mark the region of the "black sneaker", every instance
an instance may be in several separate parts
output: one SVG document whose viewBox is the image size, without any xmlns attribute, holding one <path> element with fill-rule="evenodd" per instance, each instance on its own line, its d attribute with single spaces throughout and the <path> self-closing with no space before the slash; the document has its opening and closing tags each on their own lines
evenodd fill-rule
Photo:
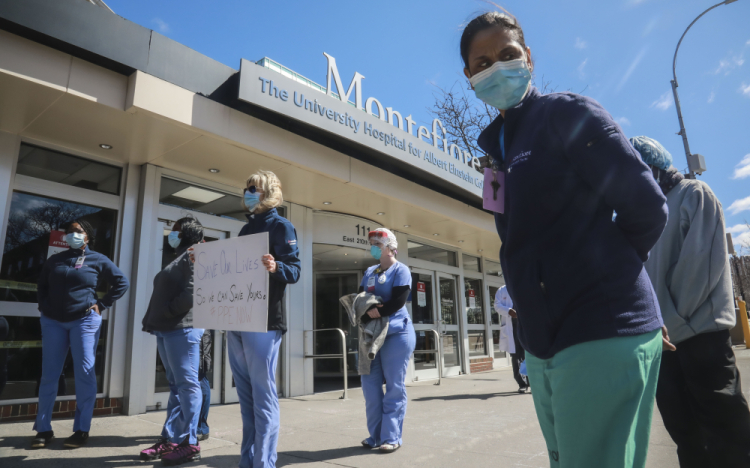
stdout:
<svg viewBox="0 0 750 468">
<path fill-rule="evenodd" d="M 519 387 L 518 393 L 524 394 L 528 392 L 529 388 L 528 386 L 523 386 L 525 387 Z"/>
<path fill-rule="evenodd" d="M 198 434 L 197 436 L 197 440 L 199 441 L 203 441 L 209 439 L 209 433 L 205 433 L 207 434 Z"/>
<path fill-rule="evenodd" d="M 88 432 L 79 431 L 77 431 L 71 436 L 64 441 L 64 446 L 70 448 L 78 448 L 86 444 L 88 440 L 89 436 Z"/>
<path fill-rule="evenodd" d="M 34 449 L 45 448 L 48 443 L 54 438 L 54 431 L 46 431 L 44 432 L 38 432 L 35 437 L 32 441 L 31 447 Z"/>
</svg>

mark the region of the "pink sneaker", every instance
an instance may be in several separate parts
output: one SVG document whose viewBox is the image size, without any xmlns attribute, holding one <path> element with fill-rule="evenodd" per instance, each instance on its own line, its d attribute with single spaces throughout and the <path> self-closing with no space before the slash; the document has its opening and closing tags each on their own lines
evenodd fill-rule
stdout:
<svg viewBox="0 0 750 468">
<path fill-rule="evenodd" d="M 200 450 L 201 450 L 199 445 L 194 445 L 183 443 L 177 446 L 171 451 L 169 453 L 165 453 L 161 458 L 163 464 L 168 466 L 177 465 L 187 462 L 201 459 Z"/>
<path fill-rule="evenodd" d="M 167 439 L 163 439 L 152 446 L 140 452 L 140 458 L 147 461 L 157 459 L 162 457 L 162 455 L 172 452 L 179 444 L 170 443 Z"/>
</svg>

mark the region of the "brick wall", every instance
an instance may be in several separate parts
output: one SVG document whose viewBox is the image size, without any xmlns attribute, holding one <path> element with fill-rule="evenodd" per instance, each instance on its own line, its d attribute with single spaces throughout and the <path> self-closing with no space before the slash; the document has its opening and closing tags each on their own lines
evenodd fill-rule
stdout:
<svg viewBox="0 0 750 468">
<path fill-rule="evenodd" d="M 493 369 L 493 357 L 483 357 L 481 358 L 470 359 L 470 371 L 473 375 L 473 373 L 488 371 Z"/>
<path fill-rule="evenodd" d="M 38 408 L 38 403 L 25 403 L 0 406 L 0 423 L 5 422 L 28 420 L 35 420 Z M 102 416 L 107 415 L 120 414 L 122 410 L 122 403 L 120 399 L 111 398 L 98 398 L 95 403 L 94 416 Z M 76 408 L 76 400 L 70 401 L 57 401 L 54 406 L 52 417 L 53 419 L 74 417 Z"/>
</svg>

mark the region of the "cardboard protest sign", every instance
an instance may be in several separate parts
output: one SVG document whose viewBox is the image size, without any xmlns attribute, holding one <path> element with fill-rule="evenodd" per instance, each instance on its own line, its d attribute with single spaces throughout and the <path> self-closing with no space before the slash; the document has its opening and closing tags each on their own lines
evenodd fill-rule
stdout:
<svg viewBox="0 0 750 468">
<path fill-rule="evenodd" d="M 198 328 L 221 330 L 261 332 L 267 332 L 268 296 L 268 273 L 262 263 L 262 256 L 269 253 L 268 232 L 195 245 L 193 313 L 193 327 Z"/>
</svg>

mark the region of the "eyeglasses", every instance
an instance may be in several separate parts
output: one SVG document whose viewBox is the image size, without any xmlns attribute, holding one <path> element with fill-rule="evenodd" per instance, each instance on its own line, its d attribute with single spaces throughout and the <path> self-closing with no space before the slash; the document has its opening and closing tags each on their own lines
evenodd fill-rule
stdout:
<svg viewBox="0 0 750 468">
<path fill-rule="evenodd" d="M 255 185 L 251 185 L 253 186 L 248 187 L 243 190 L 243 194 L 250 192 L 249 193 L 253 194 L 257 192 L 257 189 Z"/>
</svg>

